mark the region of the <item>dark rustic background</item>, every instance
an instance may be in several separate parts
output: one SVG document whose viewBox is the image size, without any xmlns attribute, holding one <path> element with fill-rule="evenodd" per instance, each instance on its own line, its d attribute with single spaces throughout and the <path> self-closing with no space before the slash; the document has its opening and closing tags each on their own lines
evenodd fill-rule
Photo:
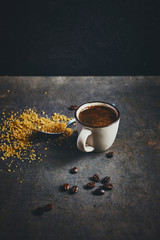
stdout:
<svg viewBox="0 0 160 240">
<path fill-rule="evenodd" d="M 0 75 L 93 75 L 160 75 L 159 61 L 160 51 L 159 44 L 160 40 L 159 27 L 159 16 L 160 2 L 157 0 L 136 0 L 132 1 L 126 0 L 101 0 L 97 1 L 93 0 L 50 0 L 46 1 L 2 1 L 0 7 Z"/>
<path fill-rule="evenodd" d="M 47 136 L 33 134 L 33 143 L 37 156 L 36 160 L 29 162 L 29 153 L 27 158 L 22 156 L 22 159 L 12 158 L 5 160 L 0 160 L 0 240 L 160 240 L 160 230 L 160 133 L 160 113 L 159 109 L 160 95 L 160 77 L 156 76 L 140 77 L 62 77 L 0 77 L 0 122 L 1 126 L 4 108 L 7 116 L 11 111 L 20 112 L 26 107 L 35 107 L 40 114 L 43 109 L 49 117 L 56 111 L 69 117 L 74 117 L 74 112 L 67 108 L 72 104 L 80 104 L 94 100 L 108 101 L 115 104 L 119 110 L 121 115 L 120 127 L 114 144 L 107 151 L 99 153 L 82 153 L 76 147 L 77 135 L 76 131 L 67 141 L 63 141 L 61 146 L 57 146 L 55 136 L 49 140 Z M 109 175 L 114 189 L 105 192 L 103 196 L 94 195 L 94 190 L 102 186 L 102 183 L 96 183 L 95 189 L 86 190 L 85 186 L 96 172 L 102 178 Z M 69 183 L 70 187 L 77 184 L 79 191 L 74 195 L 62 191 L 61 186 L 65 183 Z M 36 209 L 44 206 L 50 202 L 54 202 L 54 207 L 53 211 L 36 214 Z M 79 170 L 77 174 L 70 174 L 70 170 L 76 166 Z M 106 154 L 110 151 L 114 152 L 113 158 L 107 158 Z M 38 155 L 44 160 L 39 162 Z M 12 166 L 7 165 L 13 160 Z"/>
</svg>

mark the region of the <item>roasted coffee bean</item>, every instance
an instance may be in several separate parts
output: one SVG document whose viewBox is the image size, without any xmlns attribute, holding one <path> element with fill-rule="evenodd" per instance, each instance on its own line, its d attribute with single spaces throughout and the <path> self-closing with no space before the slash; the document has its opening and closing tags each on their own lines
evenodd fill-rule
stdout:
<svg viewBox="0 0 160 240">
<path fill-rule="evenodd" d="M 73 173 L 77 173 L 78 172 L 78 168 L 77 167 L 73 167 L 75 168 L 72 168 L 70 172 Z"/>
<path fill-rule="evenodd" d="M 64 190 L 69 190 L 69 184 L 67 183 L 66 182 L 63 186 Z"/>
<path fill-rule="evenodd" d="M 71 189 L 71 193 L 77 193 L 78 191 L 78 186 L 73 186 Z"/>
<path fill-rule="evenodd" d="M 113 187 L 113 185 L 111 183 L 107 182 L 105 184 L 104 182 L 103 188 L 107 190 L 111 190 Z"/>
<path fill-rule="evenodd" d="M 69 108 L 69 110 L 75 110 L 79 107 L 76 105 L 71 105 Z"/>
<path fill-rule="evenodd" d="M 54 207 L 53 203 L 48 203 L 50 204 L 46 204 L 43 208 L 44 211 L 49 211 L 53 209 Z"/>
<path fill-rule="evenodd" d="M 100 177 L 96 174 L 94 174 L 92 178 L 94 181 L 99 182 L 100 181 Z"/>
<path fill-rule="evenodd" d="M 109 176 L 105 176 L 107 177 L 103 178 L 102 182 L 105 183 L 110 181 L 110 177 Z"/>
<path fill-rule="evenodd" d="M 114 152 L 109 152 L 106 154 L 107 158 L 112 158 L 114 154 Z"/>
<path fill-rule="evenodd" d="M 101 188 L 97 189 L 94 191 L 95 196 L 96 195 L 101 195 L 105 194 L 105 191 Z"/>
<path fill-rule="evenodd" d="M 89 182 L 86 186 L 86 188 L 90 189 L 95 187 L 96 186 L 95 182 Z"/>
<path fill-rule="evenodd" d="M 54 207 L 53 203 L 48 203 L 50 204 L 46 204 L 46 205 L 42 207 L 38 207 L 37 209 L 33 211 L 33 214 L 39 216 L 37 215 L 41 215 L 47 211 L 49 211 L 53 209 Z"/>
</svg>

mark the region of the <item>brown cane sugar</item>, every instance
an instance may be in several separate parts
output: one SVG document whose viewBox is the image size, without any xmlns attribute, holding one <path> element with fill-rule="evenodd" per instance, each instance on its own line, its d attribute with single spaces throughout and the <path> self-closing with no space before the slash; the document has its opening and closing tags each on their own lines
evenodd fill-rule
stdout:
<svg viewBox="0 0 160 240">
<path fill-rule="evenodd" d="M 66 128 L 67 124 L 68 121 L 72 119 L 73 118 L 68 118 L 68 117 L 64 115 L 60 115 L 59 113 L 55 113 L 52 115 L 52 119 L 47 118 L 43 117 L 40 117 L 38 121 L 38 129 L 43 132 L 57 133 L 61 133 L 65 131 L 65 130 L 67 130 L 67 133 L 68 131 L 68 129 L 67 129 Z M 67 134 L 68 136 L 68 132 Z"/>
<path fill-rule="evenodd" d="M 53 122 L 49 120 L 50 121 L 45 121 L 43 124 L 38 127 L 39 130 L 43 132 L 56 133 L 61 133 L 61 132 L 63 133 L 66 129 L 66 125 L 67 125 L 66 123 L 54 122 Z"/>
<path fill-rule="evenodd" d="M 73 130 L 69 128 L 66 128 L 67 122 L 71 119 L 64 115 L 60 115 L 59 113 L 54 113 L 51 118 L 45 117 L 40 116 L 35 109 L 25 109 L 21 114 L 17 113 L 11 112 L 7 118 L 4 110 L 2 113 L 2 117 L 0 127 L 0 159 L 3 161 L 10 158 L 10 162 L 6 165 L 8 165 L 8 172 L 12 171 L 11 170 L 11 166 L 14 162 L 14 159 L 19 159 L 23 163 L 25 158 L 30 162 L 37 160 L 42 162 L 42 154 L 38 154 L 36 151 L 34 142 L 30 140 L 32 136 L 37 133 L 37 129 L 40 129 L 42 131 L 46 131 L 58 133 L 59 132 L 66 132 L 62 136 L 57 139 L 56 144 L 61 145 L 65 139 L 66 141 L 68 137 L 72 135 Z M 45 152 L 47 149 L 45 146 Z M 12 170 L 13 173 L 16 170 Z"/>
</svg>

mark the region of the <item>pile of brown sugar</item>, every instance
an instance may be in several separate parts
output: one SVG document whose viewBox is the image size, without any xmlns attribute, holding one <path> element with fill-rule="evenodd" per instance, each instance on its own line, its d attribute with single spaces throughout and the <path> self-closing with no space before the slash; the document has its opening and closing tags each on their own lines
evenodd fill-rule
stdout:
<svg viewBox="0 0 160 240">
<path fill-rule="evenodd" d="M 65 115 L 62 115 L 55 113 L 52 115 L 52 119 L 46 118 L 44 117 L 40 117 L 38 121 L 38 129 L 44 132 L 57 133 L 64 132 L 66 129 L 67 123 L 71 118 L 66 117 Z"/>
<path fill-rule="evenodd" d="M 36 133 L 38 129 L 45 131 L 54 132 L 66 132 L 57 140 L 57 144 L 61 144 L 63 140 L 67 138 L 72 135 L 73 131 L 72 129 L 66 127 L 67 122 L 72 119 L 58 113 L 54 113 L 51 119 L 47 117 L 41 117 L 35 109 L 26 109 L 20 114 L 12 111 L 8 117 L 5 116 L 5 111 L 2 112 L 3 118 L 1 119 L 2 123 L 0 125 L 0 153 L 1 151 L 0 159 L 3 161 L 10 157 L 11 160 L 9 166 L 8 171 L 11 171 L 10 167 L 11 167 L 14 158 L 19 159 L 23 161 L 26 157 L 29 161 L 32 161 L 38 159 L 42 161 L 41 157 L 37 155 L 33 141 L 31 141 L 31 137 Z"/>
</svg>

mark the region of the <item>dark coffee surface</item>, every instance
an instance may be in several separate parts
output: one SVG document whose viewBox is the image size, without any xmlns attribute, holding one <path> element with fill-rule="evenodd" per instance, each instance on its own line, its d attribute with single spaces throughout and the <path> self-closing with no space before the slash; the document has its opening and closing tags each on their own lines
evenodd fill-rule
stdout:
<svg viewBox="0 0 160 240">
<path fill-rule="evenodd" d="M 86 125 L 93 127 L 103 127 L 108 125 L 116 121 L 117 117 L 116 115 L 110 108 L 102 106 L 91 106 L 86 108 L 79 113 L 79 120 Z"/>
</svg>

